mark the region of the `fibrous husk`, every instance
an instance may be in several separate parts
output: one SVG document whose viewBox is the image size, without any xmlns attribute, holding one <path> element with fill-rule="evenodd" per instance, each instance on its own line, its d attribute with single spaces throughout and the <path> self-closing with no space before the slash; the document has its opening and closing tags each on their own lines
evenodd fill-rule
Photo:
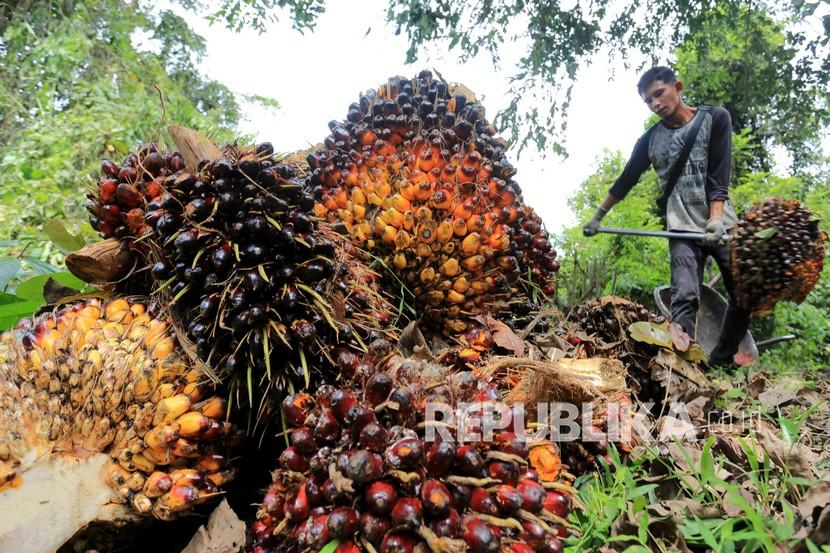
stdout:
<svg viewBox="0 0 830 553">
<path fill-rule="evenodd" d="M 507 393 L 506 400 L 509 404 L 521 402 L 530 405 L 547 402 L 567 402 L 580 403 L 584 401 L 591 401 L 605 395 L 625 390 L 625 369 L 622 363 L 615 359 L 598 358 L 580 359 L 567 358 L 554 361 L 546 361 L 512 357 L 497 357 L 481 370 L 481 374 L 492 377 L 498 375 L 512 376 L 515 384 Z"/>
<path fill-rule="evenodd" d="M 87 246 L 76 252 L 70 253 L 66 258 L 65 262 L 68 270 L 83 281 L 94 284 L 113 283 L 124 277 L 134 265 L 135 261 L 133 256 L 126 244 L 114 238 L 110 238 L 94 244 Z"/>
</svg>

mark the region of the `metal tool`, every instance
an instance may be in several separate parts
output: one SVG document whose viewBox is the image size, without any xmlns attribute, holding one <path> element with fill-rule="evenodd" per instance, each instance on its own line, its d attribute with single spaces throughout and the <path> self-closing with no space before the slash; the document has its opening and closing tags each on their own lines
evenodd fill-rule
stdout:
<svg viewBox="0 0 830 553">
<path fill-rule="evenodd" d="M 603 233 L 621 235 L 652 237 L 672 239 L 702 240 L 704 233 L 700 232 L 691 232 L 644 230 L 604 227 L 600 227 L 597 233 Z M 722 241 L 728 241 L 729 234 L 723 234 Z"/>
</svg>

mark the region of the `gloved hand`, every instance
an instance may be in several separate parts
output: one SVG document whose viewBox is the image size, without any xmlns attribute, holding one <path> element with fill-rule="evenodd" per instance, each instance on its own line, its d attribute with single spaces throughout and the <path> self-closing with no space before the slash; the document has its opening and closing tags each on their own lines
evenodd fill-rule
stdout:
<svg viewBox="0 0 830 553">
<path fill-rule="evenodd" d="M 725 232 L 722 218 L 710 218 L 707 223 L 704 230 L 704 236 L 702 240 L 703 244 L 710 247 L 718 246 L 721 242 L 721 240 Z"/>
<path fill-rule="evenodd" d="M 584 225 L 583 230 L 583 235 L 587 237 L 593 236 L 597 234 L 600 226 L 601 221 L 608 211 L 602 207 L 599 207 L 593 217 L 589 222 Z"/>
</svg>

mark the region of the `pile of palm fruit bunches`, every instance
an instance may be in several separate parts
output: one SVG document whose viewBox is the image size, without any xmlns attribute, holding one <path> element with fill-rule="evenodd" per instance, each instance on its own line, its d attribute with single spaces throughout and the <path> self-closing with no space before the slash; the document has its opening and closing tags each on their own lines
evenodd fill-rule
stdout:
<svg viewBox="0 0 830 553">
<path fill-rule="evenodd" d="M 108 500 L 140 515 L 170 520 L 225 492 L 237 473 L 240 441 L 247 435 L 288 442 L 278 459 L 264 460 L 262 474 L 278 465 L 247 538 L 249 552 L 317 551 L 336 541 L 336 552 L 403 553 L 414 551 L 559 551 L 572 528 L 567 519 L 574 500 L 571 485 L 578 458 L 562 464 L 559 446 L 545 439 L 526 441 L 503 429 L 490 441 L 465 439 L 464 426 L 429 419 L 426 405 L 499 401 L 505 384 L 475 372 L 495 348 L 486 317 L 520 328 L 535 320 L 542 302 L 555 291 L 553 276 L 560 266 L 540 218 L 525 203 L 505 155 L 506 145 L 485 118 L 483 105 L 425 71 L 412 80 L 396 76 L 350 105 L 344 121 L 332 121 L 322 147 L 301 163 L 275 154 L 271 144 L 223 146 L 219 156 L 188 166 L 183 155 L 154 144 L 143 145 L 120 164 L 107 160 L 87 202 L 91 224 L 103 237 L 119 240 L 131 250 L 135 264 L 129 277 L 108 285 L 106 299 L 78 300 L 24 321 L 0 339 L 0 494 L 26 490 L 26 470 L 44 459 L 106 455 Z M 396 344 L 409 304 L 425 337 L 451 343 L 450 354 L 428 361 L 424 355 L 406 357 Z"/>
<path fill-rule="evenodd" d="M 237 472 L 240 439 L 263 428 L 292 444 L 277 459 L 262 464 L 263 475 L 277 463 L 274 482 L 248 535 L 250 551 L 318 551 L 331 540 L 340 540 L 339 551 L 559 551 L 568 532 L 572 476 L 561 462 L 558 447 L 550 441 L 526 442 L 502 431 L 495 441 L 463 441 L 450 424 L 448 436 L 436 442 L 426 439 L 426 402 L 454 405 L 472 399 L 499 400 L 499 384 L 475 377 L 471 364 L 485 359 L 494 346 L 491 334 L 475 320 L 488 315 L 518 326 L 529 322 L 552 287 L 558 261 L 539 217 L 523 201 L 502 141 L 484 117 L 483 106 L 423 71 L 416 79 L 394 78 L 350 107 L 346 121 L 330 123 L 331 136 L 302 163 L 279 157 L 269 144 L 223 146 L 219 156 L 190 167 L 180 153 L 145 143 L 120 163 L 104 160 L 100 177 L 88 193 L 91 225 L 105 238 L 118 239 L 131 250 L 136 264 L 127 280 L 110 284 L 106 299 L 79 300 L 22 322 L 0 342 L 3 424 L 0 428 L 0 476 L 8 489 L 26 490 L 26 470 L 35 458 L 104 454 L 110 459 L 106 477 L 112 500 L 137 513 L 170 520 L 223 493 Z M 395 346 L 409 303 L 424 334 L 450 342 L 458 353 L 433 363 L 404 357 Z M 381 494 L 368 500 L 369 489 Z"/>
</svg>

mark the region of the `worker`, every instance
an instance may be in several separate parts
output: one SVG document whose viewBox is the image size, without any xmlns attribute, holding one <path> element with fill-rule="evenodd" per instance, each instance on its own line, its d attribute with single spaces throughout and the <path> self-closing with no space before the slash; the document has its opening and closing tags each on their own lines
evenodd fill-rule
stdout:
<svg viewBox="0 0 830 553">
<path fill-rule="evenodd" d="M 718 265 L 730 300 L 721 328 L 718 341 L 708 360 L 709 366 L 731 366 L 739 345 L 749 326 L 750 312 L 739 307 L 734 297 L 734 283 L 730 266 L 730 248 L 722 239 L 725 232 L 736 225 L 736 215 L 729 201 L 728 190 L 731 161 L 731 118 L 726 109 L 708 106 L 690 107 L 682 99 L 683 84 L 668 67 L 656 66 L 645 72 L 637 84 L 638 93 L 651 111 L 660 117 L 660 121 L 639 138 L 622 173 L 614 183 L 593 217 L 582 229 L 585 237 L 597 234 L 602 219 L 615 204 L 623 200 L 649 166 L 653 166 L 658 176 L 662 194 L 658 204 L 663 208 L 667 229 L 672 231 L 704 232 L 701 240 L 671 239 L 669 243 L 671 278 L 671 319 L 680 325 L 692 337 L 696 337 L 696 322 L 704 264 L 710 255 Z"/>
</svg>

